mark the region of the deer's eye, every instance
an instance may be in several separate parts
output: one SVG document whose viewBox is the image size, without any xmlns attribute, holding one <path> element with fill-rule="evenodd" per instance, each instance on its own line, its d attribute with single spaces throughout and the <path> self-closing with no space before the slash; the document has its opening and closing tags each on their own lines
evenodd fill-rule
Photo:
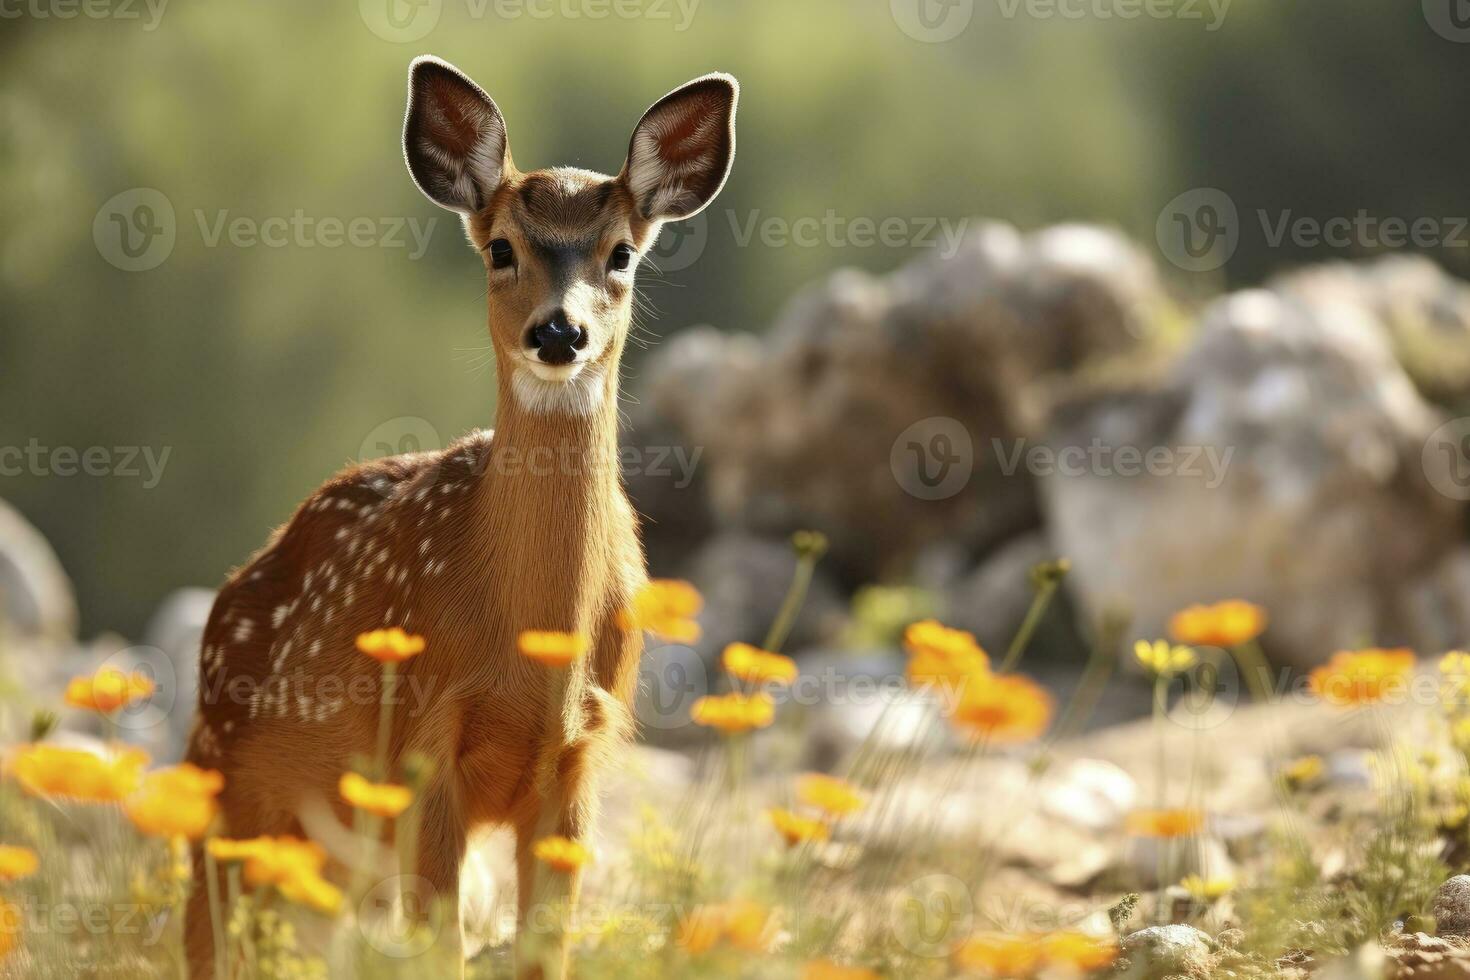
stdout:
<svg viewBox="0 0 1470 980">
<path fill-rule="evenodd" d="M 625 271 L 630 267 L 634 253 L 633 248 L 624 242 L 614 248 L 609 259 L 609 269 L 618 272 Z"/>
<path fill-rule="evenodd" d="M 492 240 L 488 247 L 491 256 L 493 268 L 498 269 L 506 268 L 514 264 L 514 252 L 509 241 L 503 238 Z"/>
</svg>

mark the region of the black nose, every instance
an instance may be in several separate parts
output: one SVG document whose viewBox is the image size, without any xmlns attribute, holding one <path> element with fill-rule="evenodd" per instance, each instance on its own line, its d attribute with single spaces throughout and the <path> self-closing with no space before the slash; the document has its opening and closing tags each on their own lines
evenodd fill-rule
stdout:
<svg viewBox="0 0 1470 980">
<path fill-rule="evenodd" d="M 539 360 L 547 364 L 558 365 L 571 363 L 576 358 L 576 352 L 586 346 L 585 333 L 581 328 L 571 323 L 563 311 L 557 311 L 549 320 L 531 330 L 528 340 L 529 346 L 536 350 Z"/>
</svg>

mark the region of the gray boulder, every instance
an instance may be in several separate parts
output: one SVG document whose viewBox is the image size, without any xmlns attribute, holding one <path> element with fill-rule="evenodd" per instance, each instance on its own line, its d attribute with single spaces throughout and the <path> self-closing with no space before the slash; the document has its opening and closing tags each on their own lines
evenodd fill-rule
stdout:
<svg viewBox="0 0 1470 980">
<path fill-rule="evenodd" d="M 75 637 L 78 629 L 78 612 L 72 584 L 55 553 L 43 535 L 11 506 L 0 499 L 0 630 L 7 630 L 19 637 L 43 638 L 58 642 L 64 642 Z"/>
<path fill-rule="evenodd" d="M 1206 934 L 1190 925 L 1174 924 L 1143 929 L 1124 938 L 1121 943 L 1121 951 L 1130 963 L 1129 976 L 1158 980 L 1175 977 L 1197 978 L 1203 980 L 1210 976 L 1216 960 L 1214 944 Z"/>
<path fill-rule="evenodd" d="M 1159 636 L 1170 613 L 1190 603 L 1237 596 L 1266 604 L 1273 618 L 1266 638 L 1271 653 L 1303 665 L 1368 635 L 1383 643 L 1417 643 L 1425 625 L 1413 615 L 1414 584 L 1440 567 L 1460 536 L 1460 504 L 1438 491 L 1423 447 L 1442 419 L 1419 395 L 1392 353 L 1382 323 L 1363 305 L 1307 301 L 1297 296 L 1253 290 L 1227 297 L 1207 310 L 1193 343 L 1163 381 L 1151 386 L 1081 398 L 1055 413 L 1048 447 L 1055 463 L 1040 478 L 1053 546 L 1074 563 L 1067 583 L 1089 616 L 1112 604 L 1132 607 L 1139 635 Z"/>
</svg>

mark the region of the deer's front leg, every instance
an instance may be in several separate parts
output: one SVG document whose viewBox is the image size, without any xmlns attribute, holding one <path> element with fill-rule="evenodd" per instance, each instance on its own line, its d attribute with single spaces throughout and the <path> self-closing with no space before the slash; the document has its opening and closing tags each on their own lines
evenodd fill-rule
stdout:
<svg viewBox="0 0 1470 980">
<path fill-rule="evenodd" d="M 460 873 L 466 850 L 467 832 L 464 816 L 452 778 L 437 779 L 424 793 L 419 810 L 418 874 L 424 885 L 424 893 L 414 896 L 415 907 L 406 910 L 436 932 L 434 955 L 447 959 L 458 966 L 458 976 L 464 976 L 462 924 L 460 910 Z"/>
</svg>

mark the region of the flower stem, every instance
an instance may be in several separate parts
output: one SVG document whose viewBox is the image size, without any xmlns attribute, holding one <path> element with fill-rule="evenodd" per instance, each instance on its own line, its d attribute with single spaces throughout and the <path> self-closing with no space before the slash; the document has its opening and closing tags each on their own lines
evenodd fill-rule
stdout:
<svg viewBox="0 0 1470 980">
<path fill-rule="evenodd" d="M 388 662 L 383 665 L 379 719 L 374 764 L 376 778 L 384 781 L 388 778 L 388 758 L 390 743 L 392 718 L 397 678 L 396 663 Z"/>
<path fill-rule="evenodd" d="M 1002 674 L 1010 672 L 1018 663 L 1040 622 L 1058 587 L 1058 581 L 1049 579 L 1038 583 L 1030 605 L 1021 625 L 1014 637 L 997 672 Z"/>
</svg>

